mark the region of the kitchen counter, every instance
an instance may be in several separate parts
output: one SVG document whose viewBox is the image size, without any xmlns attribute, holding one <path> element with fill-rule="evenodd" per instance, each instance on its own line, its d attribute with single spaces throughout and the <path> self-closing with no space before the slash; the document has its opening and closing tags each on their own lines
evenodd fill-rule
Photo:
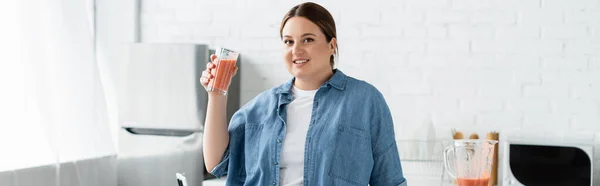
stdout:
<svg viewBox="0 0 600 186">
<path fill-rule="evenodd" d="M 429 178 L 417 177 L 413 177 L 411 178 L 407 178 L 408 182 L 408 185 L 413 186 L 438 186 L 441 184 L 439 178 Z M 203 182 L 203 186 L 225 186 L 225 177 L 218 179 L 207 180 Z M 448 185 L 449 186 L 454 184 L 447 183 L 449 184 L 444 184 L 444 186 Z"/>
<path fill-rule="evenodd" d="M 225 183 L 226 177 L 223 177 L 219 179 L 215 179 L 207 180 L 203 181 L 202 186 L 225 186 Z"/>
</svg>

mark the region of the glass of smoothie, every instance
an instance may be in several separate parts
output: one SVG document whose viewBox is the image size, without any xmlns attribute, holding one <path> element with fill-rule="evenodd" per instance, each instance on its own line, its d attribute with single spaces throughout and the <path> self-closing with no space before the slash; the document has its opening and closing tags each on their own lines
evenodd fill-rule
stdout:
<svg viewBox="0 0 600 186">
<path fill-rule="evenodd" d="M 235 68 L 239 53 L 226 48 L 218 47 L 216 50 L 215 54 L 217 57 L 213 63 L 216 65 L 215 70 L 214 78 L 210 81 L 207 87 L 207 92 L 215 92 L 222 95 L 227 95 L 229 85 L 230 87 L 231 80 L 235 72 Z"/>
</svg>

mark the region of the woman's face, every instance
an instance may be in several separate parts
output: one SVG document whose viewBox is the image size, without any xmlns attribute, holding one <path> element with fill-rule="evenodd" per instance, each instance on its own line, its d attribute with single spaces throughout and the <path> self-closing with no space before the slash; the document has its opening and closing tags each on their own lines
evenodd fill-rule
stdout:
<svg viewBox="0 0 600 186">
<path fill-rule="evenodd" d="M 288 71 L 295 77 L 301 79 L 308 79 L 322 77 L 331 73 L 332 68 L 330 64 L 330 56 L 335 52 L 335 38 L 328 43 L 325 36 L 317 25 L 304 17 L 297 16 L 289 19 L 282 30 L 282 40 L 284 48 L 284 58 Z"/>
</svg>

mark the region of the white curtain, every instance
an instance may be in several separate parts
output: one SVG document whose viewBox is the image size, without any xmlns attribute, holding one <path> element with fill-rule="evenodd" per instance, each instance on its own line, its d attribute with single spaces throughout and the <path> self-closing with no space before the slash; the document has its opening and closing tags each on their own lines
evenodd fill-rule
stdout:
<svg viewBox="0 0 600 186">
<path fill-rule="evenodd" d="M 0 4 L 0 22 L 3 26 L 0 35 L 0 109 L 0 172 L 33 167 L 43 166 L 68 162 L 75 162 L 104 157 L 116 156 L 115 146 L 109 127 L 106 103 L 95 54 L 94 0 L 2 0 Z"/>
</svg>

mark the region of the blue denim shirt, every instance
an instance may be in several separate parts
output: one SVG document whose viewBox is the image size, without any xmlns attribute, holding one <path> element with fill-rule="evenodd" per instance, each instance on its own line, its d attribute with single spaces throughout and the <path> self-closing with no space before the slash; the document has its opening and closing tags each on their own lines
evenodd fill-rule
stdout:
<svg viewBox="0 0 600 186">
<path fill-rule="evenodd" d="M 388 107 L 381 93 L 373 86 L 365 82 L 347 76 L 339 70 L 335 70 L 334 75 L 318 89 L 314 99 L 310 124 L 306 138 L 304 158 L 304 185 L 319 185 L 334 186 L 339 185 L 406 186 L 406 180 L 403 175 L 394 135 L 393 121 Z M 221 177 L 228 174 L 226 185 L 249 185 L 256 186 L 279 185 L 279 165 L 283 141 L 286 133 L 286 105 L 294 99 L 291 90 L 294 78 L 286 83 L 262 93 L 246 104 L 236 112 L 232 118 L 228 127 L 230 141 L 221 161 L 211 172 L 214 176 Z"/>
</svg>

